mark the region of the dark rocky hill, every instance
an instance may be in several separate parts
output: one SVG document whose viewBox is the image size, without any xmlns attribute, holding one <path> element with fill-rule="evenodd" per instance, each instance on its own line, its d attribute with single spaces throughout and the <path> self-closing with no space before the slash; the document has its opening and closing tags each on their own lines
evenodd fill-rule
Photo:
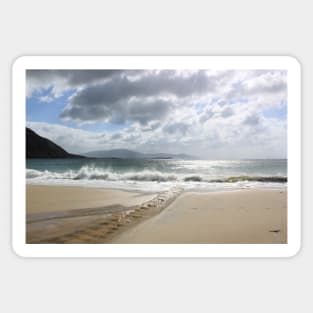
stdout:
<svg viewBox="0 0 313 313">
<path fill-rule="evenodd" d="M 37 134 L 32 130 L 26 127 L 26 158 L 83 158 L 83 156 L 75 155 L 76 154 L 71 154 L 66 151 L 61 147 L 46 138 L 42 137 Z"/>
</svg>

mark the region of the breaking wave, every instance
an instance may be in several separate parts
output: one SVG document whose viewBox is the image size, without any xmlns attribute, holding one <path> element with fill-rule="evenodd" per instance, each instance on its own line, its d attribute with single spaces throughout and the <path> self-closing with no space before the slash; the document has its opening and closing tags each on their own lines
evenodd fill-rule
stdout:
<svg viewBox="0 0 313 313">
<path fill-rule="evenodd" d="M 232 183 L 241 181 L 262 182 L 267 182 L 282 183 L 286 183 L 287 181 L 287 177 L 281 176 L 236 176 L 234 177 L 229 177 L 221 179 L 217 179 L 211 180 L 211 182 Z"/>
<path fill-rule="evenodd" d="M 84 166 L 77 170 L 69 170 L 62 172 L 55 172 L 46 170 L 42 171 L 31 169 L 26 169 L 26 178 L 30 181 L 68 180 L 72 181 L 79 180 L 83 180 L 92 181 L 96 180 L 107 181 L 127 181 L 150 182 L 184 182 L 225 183 L 250 182 L 258 182 L 287 183 L 287 177 L 281 176 L 239 176 L 216 178 L 203 175 L 194 175 L 178 174 L 156 171 L 146 170 L 135 172 L 127 171 L 129 172 L 114 172 L 110 170 L 94 167 Z"/>
</svg>

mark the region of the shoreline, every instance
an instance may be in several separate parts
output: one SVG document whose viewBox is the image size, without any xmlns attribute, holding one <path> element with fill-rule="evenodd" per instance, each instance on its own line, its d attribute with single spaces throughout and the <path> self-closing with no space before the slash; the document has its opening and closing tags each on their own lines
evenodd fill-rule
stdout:
<svg viewBox="0 0 313 313">
<path fill-rule="evenodd" d="M 287 242 L 287 188 L 271 189 L 243 189 L 219 191 L 201 191 L 193 192 L 177 189 L 172 195 L 170 191 L 149 193 L 117 190 L 100 187 L 54 186 L 26 184 L 27 198 L 27 243 L 283 243 Z M 58 196 L 55 195 L 56 189 Z"/>
<path fill-rule="evenodd" d="M 184 192 L 206 193 L 217 192 L 221 192 L 251 190 L 287 190 L 289 186 L 285 183 L 277 183 L 277 185 L 266 186 L 269 184 L 267 183 L 263 183 L 258 185 L 250 186 L 244 186 L 246 185 L 239 186 L 231 185 L 234 183 L 228 182 L 223 186 L 219 186 L 215 188 L 209 187 L 205 188 L 204 189 L 202 185 L 186 188 L 186 184 L 177 182 L 177 184 L 170 186 L 161 186 L 164 188 L 154 189 L 145 189 L 139 188 L 143 186 L 134 187 L 134 184 L 130 184 L 129 186 L 113 185 L 99 185 L 89 184 L 75 183 L 65 184 L 30 182 L 26 182 L 26 186 L 58 187 L 63 188 L 63 187 L 68 188 L 68 187 L 88 189 L 92 189 L 109 190 L 126 192 L 144 194 L 148 195 L 155 194 L 166 191 L 172 188 L 179 186 L 184 188 Z M 163 182 L 154 182 L 150 181 L 146 183 L 163 184 Z"/>
</svg>

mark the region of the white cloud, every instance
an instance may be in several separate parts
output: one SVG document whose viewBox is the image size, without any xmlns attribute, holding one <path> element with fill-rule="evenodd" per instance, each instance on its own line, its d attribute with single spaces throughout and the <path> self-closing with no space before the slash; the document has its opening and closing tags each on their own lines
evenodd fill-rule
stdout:
<svg viewBox="0 0 313 313">
<path fill-rule="evenodd" d="M 38 98 L 40 102 L 47 103 L 49 103 L 55 100 L 54 99 L 52 96 L 48 95 L 44 96 L 41 96 Z"/>
<path fill-rule="evenodd" d="M 275 110 L 287 105 L 287 73 L 283 71 L 173 71 L 77 71 L 53 71 L 29 72 L 28 81 L 30 95 L 49 86 L 52 92 L 40 98 L 41 102 L 50 102 L 53 106 L 53 99 L 73 87 L 77 92 L 72 95 L 60 116 L 73 122 L 84 123 L 107 123 L 120 124 L 126 126 L 122 130 L 98 133 L 57 125 L 29 122 L 29 126 L 40 134 L 56 142 L 72 153 L 79 153 L 95 150 L 119 148 L 126 148 L 146 152 L 187 153 L 212 158 L 241 158 L 286 157 L 287 142 L 286 117 L 268 118 L 264 112 L 271 109 Z"/>
</svg>

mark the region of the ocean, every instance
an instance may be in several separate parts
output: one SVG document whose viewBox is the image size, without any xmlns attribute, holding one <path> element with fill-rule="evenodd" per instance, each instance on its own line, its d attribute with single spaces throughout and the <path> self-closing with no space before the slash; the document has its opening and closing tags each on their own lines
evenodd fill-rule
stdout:
<svg viewBox="0 0 313 313">
<path fill-rule="evenodd" d="M 166 190 L 174 186 L 180 186 L 187 190 L 202 191 L 231 190 L 253 188 L 287 188 L 287 159 L 239 160 L 189 160 L 167 159 L 26 159 L 26 179 L 28 184 L 61 185 L 95 187 L 101 187 L 149 192 L 156 192 Z"/>
</svg>

